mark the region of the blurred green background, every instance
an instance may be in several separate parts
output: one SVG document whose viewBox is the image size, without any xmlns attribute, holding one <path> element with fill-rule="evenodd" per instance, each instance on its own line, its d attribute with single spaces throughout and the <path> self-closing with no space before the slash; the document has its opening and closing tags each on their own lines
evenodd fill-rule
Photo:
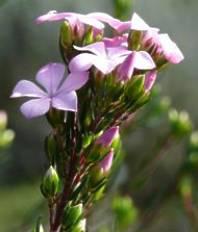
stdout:
<svg viewBox="0 0 198 232">
<path fill-rule="evenodd" d="M 0 231 L 5 232 L 18 231 L 22 231 L 21 226 L 26 232 L 26 225 L 34 219 L 34 213 L 43 205 L 40 202 L 41 197 L 39 191 L 39 177 L 44 172 L 46 164 L 43 149 L 43 139 L 49 129 L 44 119 L 35 119 L 31 121 L 25 120 L 19 111 L 20 102 L 8 98 L 15 84 L 21 79 L 33 79 L 36 72 L 40 67 L 51 61 L 61 61 L 58 49 L 58 41 L 59 23 L 49 23 L 41 25 L 36 25 L 34 21 L 36 17 L 50 10 L 65 11 L 73 11 L 83 13 L 87 13 L 97 11 L 101 11 L 113 14 L 113 0 L 102 0 L 98 1 L 90 0 L 47 0 L 43 1 L 39 0 L 0 0 L 0 68 L 1 74 L 0 81 L 0 109 L 6 110 L 9 116 L 9 127 L 13 129 L 16 133 L 16 138 L 12 147 L 5 153 L 0 155 Z M 198 124 L 198 112 L 197 103 L 198 93 L 197 62 L 198 58 L 197 45 L 198 29 L 197 25 L 198 19 L 198 1 L 194 0 L 133 0 L 133 9 L 145 19 L 149 24 L 160 28 L 162 32 L 167 32 L 177 43 L 185 55 L 185 59 L 183 63 L 179 65 L 169 67 L 163 74 L 159 76 L 159 81 L 163 89 L 163 94 L 171 97 L 173 105 L 179 110 L 186 109 L 190 114 L 196 128 Z M 190 232 L 191 228 L 188 220 L 179 208 L 177 200 L 172 199 L 170 204 L 162 207 L 162 213 L 147 230 L 152 232 L 157 231 L 178 232 L 183 231 Z M 156 131 L 149 130 L 144 133 L 137 131 L 135 135 L 128 135 L 124 142 L 127 152 L 139 155 L 140 152 L 146 153 L 145 149 L 154 140 Z M 174 158 L 170 159 L 166 167 L 157 173 L 157 177 L 153 180 L 155 185 L 162 183 L 166 185 L 174 174 L 178 167 L 179 155 Z M 128 160 L 128 170 L 132 169 L 137 159 L 133 154 Z M 124 186 L 126 194 L 131 192 L 130 181 L 129 184 Z M 163 125 L 156 129 L 159 133 L 163 129 Z M 127 175 L 126 169 L 122 175 Z M 160 191 L 160 187 L 154 190 Z M 129 176 L 129 181 L 133 176 Z"/>
</svg>

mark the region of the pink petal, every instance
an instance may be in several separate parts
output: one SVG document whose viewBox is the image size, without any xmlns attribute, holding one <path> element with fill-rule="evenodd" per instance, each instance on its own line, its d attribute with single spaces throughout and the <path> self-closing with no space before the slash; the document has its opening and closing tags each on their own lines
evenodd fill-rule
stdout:
<svg viewBox="0 0 198 232">
<path fill-rule="evenodd" d="M 75 72 L 86 71 L 90 69 L 93 64 L 93 60 L 97 57 L 95 55 L 88 53 L 83 53 L 81 54 L 80 54 L 76 56 L 70 61 L 69 65 L 69 69 L 71 72 Z"/>
<path fill-rule="evenodd" d="M 106 36 L 103 40 L 104 43 L 106 47 L 112 47 L 123 46 L 127 47 L 127 36 L 129 35 L 124 35 L 122 36 L 116 36 L 112 38 L 107 38 Z"/>
<path fill-rule="evenodd" d="M 66 79 L 63 83 L 58 91 L 60 93 L 61 91 L 68 92 L 75 90 L 81 89 L 80 88 L 84 85 L 85 85 L 88 80 L 89 73 L 87 72 L 75 72 L 75 73 L 73 72 L 68 75 Z"/>
<path fill-rule="evenodd" d="M 116 58 L 117 57 L 125 56 L 131 54 L 131 51 L 127 50 L 127 48 L 125 47 L 120 46 L 116 47 L 113 47 L 107 48 L 107 53 L 109 58 L 112 59 Z"/>
<path fill-rule="evenodd" d="M 65 68 L 65 67 L 63 64 L 59 63 L 50 63 L 41 68 L 38 72 L 36 76 L 36 79 L 38 83 L 44 87 L 50 96 L 54 94 L 58 88 L 64 76 Z"/>
<path fill-rule="evenodd" d="M 78 14 L 79 16 L 80 21 L 85 24 L 88 25 L 89 25 L 100 30 L 104 29 L 104 24 L 99 21 L 96 19 L 92 17 L 89 17 L 89 15 L 84 15 Z"/>
<path fill-rule="evenodd" d="M 66 12 L 62 12 L 58 13 L 57 11 L 53 10 L 51 11 L 50 11 L 46 14 L 40 16 L 36 19 L 36 23 L 38 24 L 46 22 L 58 21 L 66 19 L 65 18 L 68 14 Z"/>
<path fill-rule="evenodd" d="M 100 163 L 100 166 L 102 170 L 100 170 L 104 173 L 108 173 L 109 172 L 111 168 L 113 163 L 114 151 L 112 148 L 111 150 L 104 158 Z"/>
<path fill-rule="evenodd" d="M 15 87 L 11 96 L 12 98 L 23 97 L 43 97 L 48 95 L 36 85 L 33 82 L 25 80 L 20 80 L 22 81 L 19 81 Z"/>
<path fill-rule="evenodd" d="M 134 52 L 135 54 L 134 63 L 134 67 L 140 70 L 150 70 L 156 67 L 156 66 L 152 58 L 149 54 L 150 53 L 148 53 L 144 51 L 140 51 L 138 52 Z"/>
<path fill-rule="evenodd" d="M 134 68 L 134 63 L 135 55 L 133 51 L 124 61 L 119 67 L 117 71 L 118 73 L 118 79 L 121 80 L 128 80 L 132 77 L 134 70 L 135 66 Z"/>
<path fill-rule="evenodd" d="M 175 42 L 172 41 L 168 35 L 169 34 L 160 34 L 159 37 L 161 44 L 162 49 L 167 60 L 172 63 L 176 64 L 181 62 L 184 58 L 184 57 L 181 51 L 178 47 Z"/>
<path fill-rule="evenodd" d="M 77 110 L 77 96 L 75 91 L 72 91 L 68 93 L 68 92 L 66 93 L 62 91 L 63 92 L 61 92 L 56 96 L 52 98 L 52 106 L 57 109 L 67 111 L 72 111 L 76 112 Z"/>
<path fill-rule="evenodd" d="M 124 23 L 120 21 L 121 20 L 116 19 L 109 15 L 105 13 L 95 12 L 93 13 L 88 14 L 88 16 L 90 16 L 99 20 L 106 23 L 110 26 L 116 30 L 119 28 L 121 28 L 121 25 Z"/>
<path fill-rule="evenodd" d="M 43 115 L 47 113 L 50 107 L 50 99 L 48 98 L 43 98 L 39 99 L 34 99 L 26 102 L 22 105 L 20 109 L 24 116 L 29 119 Z"/>
<path fill-rule="evenodd" d="M 145 81 L 144 86 L 146 92 L 150 91 L 154 84 L 156 80 L 157 76 L 157 71 L 155 70 L 148 72 L 145 77 Z"/>
<path fill-rule="evenodd" d="M 72 26 L 74 26 L 74 22 L 78 23 L 76 22 L 78 21 L 87 25 L 89 25 L 101 30 L 104 28 L 104 25 L 99 21 L 94 18 L 92 18 L 88 16 L 76 13 L 70 12 L 61 12 L 59 13 L 55 11 L 49 11 L 48 13 L 41 16 L 36 19 L 36 23 L 40 24 L 40 23 L 56 21 L 67 20 L 71 23 Z"/>
<path fill-rule="evenodd" d="M 96 142 L 97 144 L 101 144 L 102 146 L 107 147 L 111 146 L 112 143 L 114 139 L 115 139 L 119 137 L 119 126 L 114 126 L 116 127 L 112 127 L 107 130 L 98 138 Z"/>
<path fill-rule="evenodd" d="M 104 42 L 98 42 L 82 47 L 74 46 L 75 49 L 79 51 L 87 51 L 91 52 L 96 55 L 100 56 L 104 56 L 105 58 L 106 54 L 106 50 Z"/>
<path fill-rule="evenodd" d="M 131 23 L 131 29 L 133 30 L 142 31 L 146 31 L 150 29 L 150 26 L 136 13 L 135 12 L 132 16 Z"/>
</svg>

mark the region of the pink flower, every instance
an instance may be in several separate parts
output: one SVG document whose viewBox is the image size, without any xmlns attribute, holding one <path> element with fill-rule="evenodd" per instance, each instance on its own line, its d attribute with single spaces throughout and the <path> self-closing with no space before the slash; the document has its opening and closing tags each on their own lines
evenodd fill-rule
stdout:
<svg viewBox="0 0 198 232">
<path fill-rule="evenodd" d="M 117 72 L 118 79 L 122 81 L 126 81 L 130 79 L 131 79 L 135 69 L 140 70 L 151 70 L 155 68 L 156 66 L 151 56 L 147 52 L 143 51 L 134 51 L 129 55 L 128 55 L 124 62 L 118 67 Z"/>
<path fill-rule="evenodd" d="M 93 66 L 95 67 L 104 74 L 106 74 L 110 73 L 120 64 L 124 61 L 127 55 L 131 53 L 131 51 L 130 51 L 125 48 L 120 46 L 116 47 L 106 47 L 104 42 L 97 42 L 87 46 L 81 47 L 74 46 L 75 49 L 83 52 L 72 59 L 69 65 L 69 69 L 72 71 L 84 71 L 88 70 Z"/>
<path fill-rule="evenodd" d="M 25 117 L 30 118 L 37 117 L 43 115 L 47 113 L 51 107 L 61 110 L 66 111 L 77 111 L 77 95 L 75 91 L 83 86 L 87 82 L 88 78 L 88 72 L 80 72 L 70 73 L 64 81 L 63 79 L 64 77 L 65 67 L 63 64 L 57 63 L 50 63 L 39 70 L 36 76 L 36 80 L 41 85 L 39 86 L 30 81 L 24 80 L 19 81 L 15 87 L 11 96 L 12 98 L 25 97 L 35 98 L 22 104 L 21 108 L 20 108 Z"/>
</svg>

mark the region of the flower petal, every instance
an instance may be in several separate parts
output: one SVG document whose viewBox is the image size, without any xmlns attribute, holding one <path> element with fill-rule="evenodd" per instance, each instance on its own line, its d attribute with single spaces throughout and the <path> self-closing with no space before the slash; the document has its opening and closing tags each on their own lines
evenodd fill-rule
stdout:
<svg viewBox="0 0 198 232">
<path fill-rule="evenodd" d="M 138 51 L 140 52 L 135 52 L 134 65 L 134 67 L 140 70 L 150 70 L 156 67 L 156 66 L 152 58 L 147 52 L 143 51 Z"/>
<path fill-rule="evenodd" d="M 25 80 L 20 80 L 22 81 L 19 81 L 15 87 L 11 96 L 12 98 L 23 97 L 42 97 L 47 96 L 45 92 L 42 90 L 36 85 L 33 82 Z"/>
<path fill-rule="evenodd" d="M 136 13 L 135 12 L 132 16 L 131 23 L 131 29 L 133 30 L 142 31 L 146 31 L 150 29 L 150 26 Z"/>
<path fill-rule="evenodd" d="M 62 12 L 58 13 L 57 11 L 53 10 L 54 11 L 49 11 L 48 13 L 38 17 L 36 20 L 36 23 L 40 24 L 40 23 L 56 21 L 67 20 L 70 22 L 72 22 L 72 26 L 74 26 L 73 22 L 75 22 L 79 21 L 84 24 L 89 25 L 101 30 L 102 28 L 103 30 L 104 26 L 101 22 L 94 18 L 87 16 L 89 15 L 84 15 L 76 13 L 70 12 Z"/>
<path fill-rule="evenodd" d="M 98 12 L 94 12 L 89 14 L 86 16 L 90 16 L 101 21 L 106 23 L 111 27 L 116 30 L 119 28 L 121 28 L 121 27 L 124 22 L 122 22 L 119 20 L 105 13 Z"/>
<path fill-rule="evenodd" d="M 146 74 L 145 79 L 144 87 L 146 92 L 150 91 L 154 84 L 156 80 L 157 76 L 157 71 L 155 70 L 151 71 L 150 71 Z"/>
<path fill-rule="evenodd" d="M 116 36 L 112 38 L 110 38 L 104 37 L 103 40 L 104 43 L 107 48 L 112 47 L 122 46 L 127 47 L 127 40 L 128 34 L 125 34 L 121 36 Z"/>
<path fill-rule="evenodd" d="M 69 69 L 71 72 L 75 72 L 86 71 L 90 69 L 93 64 L 93 60 L 94 60 L 96 56 L 92 54 L 88 53 L 84 53 L 80 54 L 76 56 L 70 61 L 69 65 Z"/>
<path fill-rule="evenodd" d="M 45 88 L 49 95 L 53 95 L 55 93 L 59 86 L 61 81 L 63 78 L 65 70 L 65 66 L 63 64 L 59 63 L 49 63 L 40 69 L 37 74 L 36 77 L 37 82 Z"/>
<path fill-rule="evenodd" d="M 99 56 L 107 57 L 106 56 L 106 50 L 104 42 L 98 42 L 82 47 L 74 46 L 75 49 L 79 51 L 87 51 L 91 52 L 96 55 Z"/>
<path fill-rule="evenodd" d="M 58 13 L 57 11 L 53 10 L 45 14 L 40 16 L 36 19 L 36 23 L 38 24 L 42 23 L 47 22 L 57 21 L 64 20 L 67 15 L 67 13 L 66 12 L 62 12 Z"/>
<path fill-rule="evenodd" d="M 168 35 L 169 34 L 160 34 L 159 37 L 160 43 L 161 41 L 161 46 L 165 56 L 168 61 L 174 64 L 180 63 L 184 58 L 184 57 L 181 51 L 178 47 L 175 42 L 172 41 Z"/>
<path fill-rule="evenodd" d="M 90 15 L 86 15 L 78 14 L 79 20 L 83 23 L 87 25 L 91 26 L 100 30 L 104 29 L 104 24 L 99 21 L 98 20 L 94 18 L 89 16 Z"/>
<path fill-rule="evenodd" d="M 50 99 L 48 98 L 42 98 L 40 99 L 36 99 L 30 100 L 24 103 L 20 108 L 21 111 L 25 117 L 29 119 L 43 115 L 47 113 L 50 107 Z"/>
<path fill-rule="evenodd" d="M 135 67 L 134 66 L 135 53 L 133 52 L 131 52 L 131 54 L 127 56 L 127 57 L 122 64 L 118 67 L 117 71 L 118 75 L 118 79 L 121 80 L 125 81 L 130 79 L 132 77 L 134 70 Z"/>
<path fill-rule="evenodd" d="M 77 95 L 75 91 L 72 91 L 68 93 L 68 92 L 66 93 L 62 91 L 63 92 L 61 92 L 56 96 L 52 98 L 52 106 L 57 109 L 67 111 L 72 111 L 76 112 L 77 110 Z"/>
<path fill-rule="evenodd" d="M 68 75 L 66 79 L 63 83 L 58 91 L 60 93 L 62 91 L 64 91 L 66 93 L 70 92 L 74 90 L 78 90 L 80 88 L 84 85 L 85 85 L 88 80 L 89 73 L 87 72 L 73 72 Z"/>
<path fill-rule="evenodd" d="M 103 159 L 100 163 L 100 166 L 102 170 L 101 170 L 104 174 L 109 172 L 112 166 L 113 162 L 114 155 L 114 151 L 112 148 L 110 151 Z"/>
</svg>

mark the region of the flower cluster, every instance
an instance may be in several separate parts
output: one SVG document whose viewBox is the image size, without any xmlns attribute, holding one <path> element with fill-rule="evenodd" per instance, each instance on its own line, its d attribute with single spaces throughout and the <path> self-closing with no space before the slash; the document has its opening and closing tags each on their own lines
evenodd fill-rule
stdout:
<svg viewBox="0 0 198 232">
<path fill-rule="evenodd" d="M 51 63 L 46 65 L 39 70 L 36 76 L 37 85 L 30 81 L 25 80 L 19 81 L 10 97 L 28 97 L 33 98 L 21 105 L 21 112 L 28 118 L 46 115 L 49 122 L 52 127 L 52 133 L 46 137 L 45 144 L 46 152 L 50 166 L 43 180 L 42 187 L 42 193 L 47 199 L 50 206 L 50 227 L 53 232 L 61 228 L 65 231 L 73 231 L 83 224 L 81 231 L 85 231 L 85 221 L 83 211 L 89 209 L 92 204 L 101 197 L 113 164 L 120 154 L 120 147 L 119 126 L 133 113 L 146 103 L 149 99 L 152 88 L 156 80 L 158 72 L 168 63 L 180 63 L 183 59 L 183 54 L 167 34 L 160 34 L 159 29 L 149 26 L 138 14 L 134 13 L 131 20 L 123 22 L 105 13 L 92 13 L 85 15 L 69 12 L 61 12 L 52 11 L 37 18 L 36 23 L 40 24 L 45 22 L 62 21 L 60 29 L 59 42 L 60 51 L 64 64 L 58 63 Z M 109 27 L 112 36 L 106 37 L 105 26 Z M 65 77 L 65 66 L 68 74 Z"/>
</svg>

